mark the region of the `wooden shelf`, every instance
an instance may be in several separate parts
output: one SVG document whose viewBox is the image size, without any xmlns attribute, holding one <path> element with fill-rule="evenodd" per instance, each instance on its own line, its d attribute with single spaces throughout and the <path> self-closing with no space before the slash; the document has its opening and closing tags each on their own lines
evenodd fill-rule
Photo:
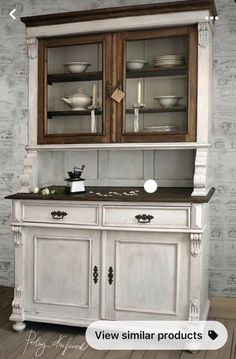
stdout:
<svg viewBox="0 0 236 359">
<path fill-rule="evenodd" d="M 47 77 L 47 82 L 50 86 L 51 85 L 54 83 L 63 82 L 67 82 L 86 81 L 91 81 L 102 80 L 102 71 L 98 71 L 96 72 L 87 72 L 75 74 L 75 73 L 54 74 L 49 74 Z"/>
<path fill-rule="evenodd" d="M 177 106 L 179 107 L 169 108 L 167 109 L 163 108 L 144 108 L 139 110 L 140 114 L 157 113 L 161 113 L 178 112 L 185 112 L 186 110 L 186 106 Z M 132 114 L 134 113 L 134 109 L 127 109 L 126 112 L 126 114 Z"/>
<path fill-rule="evenodd" d="M 157 77 L 172 76 L 187 75 L 187 66 L 179 66 L 175 67 L 167 68 L 159 67 L 137 70 L 128 70 L 126 74 L 127 78 L 134 78 Z M 75 74 L 76 73 L 53 74 L 49 74 L 47 77 L 47 82 L 50 86 L 54 83 L 65 82 L 72 82 L 93 81 L 102 80 L 102 71 L 98 71 L 96 72 L 87 72 Z"/>
<path fill-rule="evenodd" d="M 65 116 L 90 116 L 91 112 L 92 111 L 87 110 L 83 111 L 75 111 L 72 110 L 68 111 L 48 111 L 48 117 L 49 119 L 54 117 Z M 100 110 L 95 111 L 96 116 L 97 115 L 101 115 L 102 113 L 101 109 Z"/>
<path fill-rule="evenodd" d="M 89 110 L 81 111 L 76 111 L 70 110 L 68 111 L 48 111 L 48 118 L 63 116 L 90 116 L 90 112 Z M 187 107 L 183 106 L 179 106 L 172 109 L 156 108 L 145 108 L 140 110 L 141 115 L 142 114 L 162 113 L 175 112 L 185 112 Z M 134 109 L 126 109 L 126 114 L 132 114 L 134 113 Z M 102 110 L 98 110 L 94 112 L 97 115 L 102 115 Z"/>
<path fill-rule="evenodd" d="M 76 111 L 70 110 L 68 111 L 48 111 L 48 118 L 63 116 L 89 116 L 91 112 L 89 110 L 81 111 Z M 155 113 L 159 113 L 178 112 L 184 112 L 186 111 L 186 107 L 184 106 L 179 106 L 172 109 L 156 108 L 145 108 L 140 110 L 141 115 L 142 114 Z M 132 114 L 134 113 L 134 109 L 127 109 L 126 112 L 126 114 Z M 97 115 L 102 115 L 102 111 L 100 110 L 98 110 L 94 112 Z"/>
<path fill-rule="evenodd" d="M 136 70 L 127 70 L 126 75 L 127 78 L 136 78 L 155 77 L 173 76 L 186 75 L 187 75 L 187 67 L 185 66 L 178 66 L 174 67 L 159 67 L 151 68 Z"/>
</svg>

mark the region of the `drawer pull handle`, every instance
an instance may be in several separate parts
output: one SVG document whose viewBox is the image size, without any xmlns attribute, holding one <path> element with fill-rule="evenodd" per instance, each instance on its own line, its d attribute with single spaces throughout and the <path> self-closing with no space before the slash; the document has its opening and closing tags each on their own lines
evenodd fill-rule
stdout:
<svg viewBox="0 0 236 359">
<path fill-rule="evenodd" d="M 98 271 L 98 267 L 95 265 L 93 269 L 93 280 L 95 284 L 97 284 L 99 275 Z"/>
<path fill-rule="evenodd" d="M 63 211 L 53 211 L 52 213 L 51 211 L 52 218 L 55 219 L 59 220 L 65 218 L 63 217 L 67 216 L 67 213 Z"/>
<path fill-rule="evenodd" d="M 113 282 L 113 275 L 114 277 L 113 272 L 113 268 L 110 266 L 108 270 L 108 283 L 111 285 Z"/>
<path fill-rule="evenodd" d="M 150 223 L 150 222 L 154 217 L 151 215 L 144 214 L 140 215 L 141 214 L 135 216 L 135 217 L 139 223 Z"/>
</svg>

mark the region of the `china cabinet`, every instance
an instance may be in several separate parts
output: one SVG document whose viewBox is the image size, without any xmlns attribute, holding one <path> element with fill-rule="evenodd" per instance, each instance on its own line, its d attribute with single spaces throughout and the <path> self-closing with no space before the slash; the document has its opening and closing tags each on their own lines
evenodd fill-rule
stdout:
<svg viewBox="0 0 236 359">
<path fill-rule="evenodd" d="M 108 33 L 100 35 L 88 35 L 66 38 L 39 39 L 39 59 L 38 126 L 38 143 L 67 143 L 108 142 L 140 142 L 173 141 L 195 141 L 196 113 L 197 49 L 197 27 L 189 25 L 163 29 Z M 161 106 L 157 99 L 168 95 L 173 97 L 179 96 L 180 102 L 174 106 Z M 115 89 L 124 91 L 125 98 L 119 102 L 112 96 Z M 88 103 L 81 107 L 75 106 L 75 99 L 81 101 L 81 96 L 85 97 L 84 90 L 87 94 Z M 88 64 L 89 69 L 82 72 L 71 67 L 71 64 L 78 65 L 84 63 Z M 142 57 L 143 68 L 133 69 L 136 60 L 130 60 Z M 182 56 L 179 60 L 174 57 L 171 61 L 163 55 L 169 52 L 174 56 Z M 94 105 L 95 116 L 94 125 L 90 115 Z M 135 108 L 139 110 L 138 120 L 135 117 Z M 162 62 L 154 61 L 164 56 Z M 77 59 L 82 60 L 78 62 L 72 61 Z M 74 92 L 72 96 L 64 97 Z"/>
<path fill-rule="evenodd" d="M 18 193 L 6 197 L 13 200 L 12 227 L 15 246 L 15 289 L 11 319 L 16 332 L 23 330 L 27 320 L 82 326 L 86 326 L 94 320 L 101 319 L 121 320 L 134 319 L 200 320 L 206 318 L 209 309 L 208 290 L 208 204 L 214 192 L 208 173 L 208 156 L 210 143 L 213 16 L 217 15 L 214 1 L 208 0 L 188 1 L 132 6 L 29 17 L 21 19 L 26 25 L 29 62 L 29 137 L 26 156 Z M 77 185 L 69 192 L 65 190 L 66 173 L 73 175 L 72 168 L 82 169 L 83 193 L 76 193 Z M 143 183 L 153 177 L 159 185 L 157 191 L 151 194 L 144 192 Z"/>
</svg>

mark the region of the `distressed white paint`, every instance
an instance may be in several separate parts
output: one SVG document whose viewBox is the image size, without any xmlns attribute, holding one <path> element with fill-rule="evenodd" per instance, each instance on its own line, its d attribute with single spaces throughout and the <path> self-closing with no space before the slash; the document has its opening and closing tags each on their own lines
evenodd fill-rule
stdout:
<svg viewBox="0 0 236 359">
<path fill-rule="evenodd" d="M 202 266 L 203 253 L 199 249 L 198 245 L 205 227 L 205 221 L 197 231 L 191 225 L 199 222 L 196 217 L 202 216 L 206 209 L 202 204 L 197 211 L 190 211 L 191 205 L 182 203 L 161 203 L 157 206 L 146 203 L 119 203 L 87 202 L 80 204 L 63 201 L 62 202 L 23 200 L 14 202 L 15 220 L 12 224 L 16 245 L 16 284 L 13 306 L 13 313 L 10 319 L 20 323 L 14 326 L 14 330 L 22 330 L 25 320 L 41 321 L 64 324 L 84 326 L 97 319 L 184 319 L 193 318 L 194 314 L 189 313 L 189 301 L 198 299 L 207 314 L 205 285 L 201 286 L 206 280 L 207 276 Z M 60 203 L 59 209 L 68 211 L 68 218 L 76 214 L 72 222 L 63 220 L 52 220 L 50 214 L 51 210 L 57 210 Z M 142 213 L 154 215 L 153 224 L 139 224 L 134 215 Z M 112 285 L 108 281 L 108 269 L 112 266 L 114 275 Z M 93 267 L 98 266 L 98 283 L 93 282 Z M 95 231 L 94 224 L 94 215 L 97 219 Z M 89 219 L 88 226 L 83 224 Z M 34 211 L 37 205 L 38 212 Z M 28 255 L 23 258 L 24 252 Z M 50 215 L 45 217 L 45 212 Z M 199 320 L 203 314 L 199 314 Z"/>
<path fill-rule="evenodd" d="M 214 57 L 213 126 L 213 146 L 210 164 L 213 181 L 217 189 L 211 204 L 210 213 L 210 241 L 211 245 L 210 260 L 210 290 L 212 295 L 227 296 L 235 296 L 236 290 L 234 275 L 235 269 L 234 262 L 230 259 L 234 251 L 233 247 L 235 238 L 235 179 L 234 175 L 235 167 L 235 136 L 234 115 L 236 110 L 235 91 L 235 52 L 236 44 L 234 15 L 235 11 L 235 2 L 227 0 L 216 0 L 216 4 L 220 14 L 220 18 L 215 25 Z M 4 15 L 1 19 L 2 47 L 7 57 L 2 60 L 0 69 L 1 97 L 0 105 L 1 111 L 1 123 L 0 127 L 1 135 L 1 169 L 0 186 L 2 195 L 6 195 L 17 191 L 19 186 L 19 176 L 22 171 L 24 156 L 24 147 L 27 142 L 26 135 L 27 131 L 26 126 L 28 120 L 27 105 L 27 84 L 26 79 L 28 75 L 24 25 L 19 21 L 14 21 Z M 103 7 L 124 5 L 123 1 L 116 0 L 92 1 L 79 1 L 67 0 L 66 5 L 64 0 L 48 4 L 38 1 L 25 0 L 16 4 L 18 16 L 38 15 L 44 13 L 71 11 L 96 7 Z M 0 234 L 0 244 L 1 252 L 0 256 L 1 274 L 0 283 L 6 285 L 13 285 L 14 280 L 13 275 L 14 264 L 13 253 L 13 247 L 9 228 L 11 207 L 9 202 L 1 200 L 0 209 L 0 221 L 1 225 Z M 175 144 L 158 144 L 158 148 L 166 147 L 183 149 L 183 143 Z M 150 0 L 128 0 L 124 4 L 131 5 L 142 3 L 150 3 Z M 124 145 L 119 144 L 101 145 L 101 147 L 116 150 Z M 2 7 L 7 13 L 11 10 L 8 1 L 2 0 Z M 125 145 L 124 149 L 143 148 L 141 144 Z M 185 144 L 186 148 L 193 148 L 200 147 L 200 144 Z M 74 145 L 67 145 L 65 150 L 76 149 Z M 49 149 L 60 150 L 60 146 L 52 145 Z M 40 151 L 47 151 L 48 147 L 38 146 Z M 153 150 L 153 144 L 149 143 L 144 146 Z M 165 2 L 160 0 L 155 0 L 151 2 Z M 89 147 L 94 149 L 96 144 Z M 8 270 L 3 269 L 9 265 Z M 50 321 L 48 315 L 46 320 Z M 55 317 L 50 319 L 56 321 Z"/>
</svg>

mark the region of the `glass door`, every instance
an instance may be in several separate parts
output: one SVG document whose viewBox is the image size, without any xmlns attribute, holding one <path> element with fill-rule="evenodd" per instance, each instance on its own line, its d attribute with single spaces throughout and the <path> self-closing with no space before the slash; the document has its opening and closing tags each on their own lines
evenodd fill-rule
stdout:
<svg viewBox="0 0 236 359">
<path fill-rule="evenodd" d="M 109 142 L 109 134 L 110 132 L 109 123 L 106 119 L 110 113 L 110 98 L 105 99 L 105 83 L 110 80 L 111 58 L 109 54 L 111 46 L 111 35 L 107 34 L 105 35 L 83 36 L 80 37 L 39 40 L 39 124 L 38 143 L 78 143 Z"/>
<path fill-rule="evenodd" d="M 123 63 L 120 69 L 120 77 L 123 81 L 123 90 L 126 94 L 125 99 L 118 109 L 119 118 L 117 132 L 122 142 L 195 141 L 195 129 L 196 118 L 197 54 L 196 27 L 183 27 L 123 33 L 118 34 L 119 52 L 123 53 Z"/>
</svg>

